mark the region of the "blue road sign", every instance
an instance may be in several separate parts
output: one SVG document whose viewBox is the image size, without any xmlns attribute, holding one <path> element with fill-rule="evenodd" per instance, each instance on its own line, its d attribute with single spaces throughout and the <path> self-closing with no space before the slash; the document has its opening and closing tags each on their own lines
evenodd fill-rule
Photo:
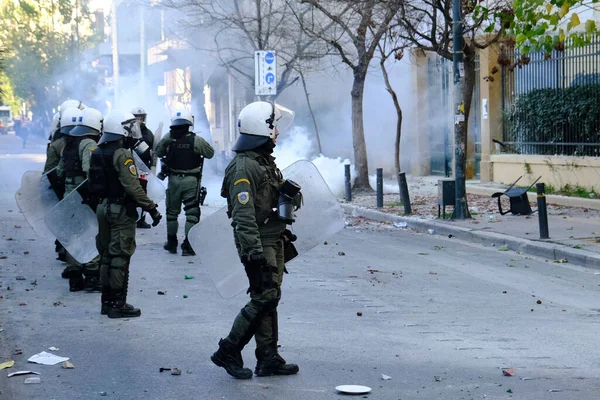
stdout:
<svg viewBox="0 0 600 400">
<path fill-rule="evenodd" d="M 274 62 L 275 58 L 274 54 L 270 52 L 267 52 L 265 55 L 265 62 L 268 64 L 272 64 Z"/>
<path fill-rule="evenodd" d="M 273 84 L 275 80 L 275 77 L 273 73 L 267 73 L 265 76 L 265 80 L 267 84 Z"/>
</svg>

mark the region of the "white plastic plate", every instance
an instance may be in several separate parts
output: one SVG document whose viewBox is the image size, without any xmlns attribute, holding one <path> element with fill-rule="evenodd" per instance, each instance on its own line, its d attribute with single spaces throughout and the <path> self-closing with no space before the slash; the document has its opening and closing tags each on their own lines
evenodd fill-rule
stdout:
<svg viewBox="0 0 600 400">
<path fill-rule="evenodd" d="M 370 393 L 372 389 L 368 387 L 359 385 L 340 385 L 335 388 L 337 391 L 350 394 L 361 394 Z"/>
</svg>

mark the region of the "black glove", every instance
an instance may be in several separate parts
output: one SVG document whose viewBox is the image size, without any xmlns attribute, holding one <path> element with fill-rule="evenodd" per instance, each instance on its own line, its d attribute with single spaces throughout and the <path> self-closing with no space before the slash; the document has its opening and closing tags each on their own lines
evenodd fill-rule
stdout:
<svg viewBox="0 0 600 400">
<path fill-rule="evenodd" d="M 244 265 L 250 268 L 256 268 L 261 267 L 267 264 L 267 260 L 262 252 L 246 256 L 244 262 L 243 260 Z"/>
<path fill-rule="evenodd" d="M 159 209 L 155 208 L 151 210 L 150 209 L 149 213 L 153 221 L 152 226 L 157 226 L 160 222 L 162 218 L 162 216 L 158 210 Z"/>
</svg>

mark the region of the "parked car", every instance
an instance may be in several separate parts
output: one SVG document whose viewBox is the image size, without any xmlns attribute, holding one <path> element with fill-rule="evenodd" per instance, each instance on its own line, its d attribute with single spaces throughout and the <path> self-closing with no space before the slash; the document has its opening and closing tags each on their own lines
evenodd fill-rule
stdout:
<svg viewBox="0 0 600 400">
<path fill-rule="evenodd" d="M 13 121 L 11 108 L 7 106 L 0 106 L 0 134 L 7 135 L 9 130 L 13 130 L 14 123 Z"/>
</svg>

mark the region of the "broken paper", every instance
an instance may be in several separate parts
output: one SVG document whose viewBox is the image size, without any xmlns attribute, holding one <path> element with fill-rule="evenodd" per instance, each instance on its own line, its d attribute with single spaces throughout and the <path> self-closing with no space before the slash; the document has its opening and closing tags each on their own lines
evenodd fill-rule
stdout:
<svg viewBox="0 0 600 400">
<path fill-rule="evenodd" d="M 41 378 L 37 377 L 30 377 L 25 379 L 24 384 L 40 384 L 41 382 Z"/>
<path fill-rule="evenodd" d="M 28 361 L 29 362 L 45 365 L 53 365 L 70 360 L 66 357 L 62 357 L 52 354 L 48 353 L 43 351 L 43 352 L 34 355 L 29 358 Z"/>
<path fill-rule="evenodd" d="M 9 377 L 21 375 L 31 374 L 40 375 L 40 373 L 32 371 L 17 371 L 12 373 L 11 373 L 7 375 Z"/>
</svg>

